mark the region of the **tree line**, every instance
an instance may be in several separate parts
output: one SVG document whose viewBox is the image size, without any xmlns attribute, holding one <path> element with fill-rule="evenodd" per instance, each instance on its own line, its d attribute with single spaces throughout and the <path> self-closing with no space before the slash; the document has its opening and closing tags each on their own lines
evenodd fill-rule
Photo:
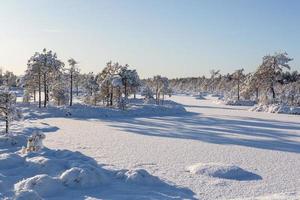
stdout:
<svg viewBox="0 0 300 200">
<path fill-rule="evenodd" d="M 264 56 L 261 63 L 253 73 L 245 73 L 243 68 L 238 69 L 232 73 L 222 74 L 221 75 L 220 70 L 210 70 L 210 77 L 201 76 L 203 77 L 178 78 L 170 80 L 171 89 L 178 93 L 211 93 L 223 96 L 227 99 L 238 100 L 242 99 L 245 100 L 254 100 L 261 104 L 283 103 L 295 106 L 300 106 L 300 74 L 296 71 L 291 71 L 290 63 L 293 59 L 289 57 L 287 53 L 276 53 L 273 55 Z"/>
</svg>

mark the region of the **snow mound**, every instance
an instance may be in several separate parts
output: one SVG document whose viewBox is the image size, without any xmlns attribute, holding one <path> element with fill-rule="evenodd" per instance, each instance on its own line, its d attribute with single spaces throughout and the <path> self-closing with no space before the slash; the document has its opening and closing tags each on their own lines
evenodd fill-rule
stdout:
<svg viewBox="0 0 300 200">
<path fill-rule="evenodd" d="M 26 190 L 28 191 L 22 191 L 17 194 L 15 198 L 15 200 L 42 200 L 42 199 L 35 191 L 31 190 Z"/>
<path fill-rule="evenodd" d="M 117 108 L 101 106 L 101 105 L 96 106 L 79 104 L 74 104 L 71 109 L 70 107 L 67 112 L 72 113 L 67 116 L 71 118 L 84 119 L 94 119 L 128 117 L 134 117 L 157 116 L 167 116 L 172 115 L 183 114 L 187 113 L 187 112 L 183 105 L 182 105 L 170 100 L 164 100 L 160 105 L 156 105 L 155 102 L 151 102 L 145 103 L 143 99 L 138 99 L 132 102 L 134 103 L 129 103 L 127 108 L 124 110 L 117 109 Z M 60 107 L 60 108 L 49 106 L 46 111 L 48 112 L 38 113 L 38 117 L 66 117 L 66 107 Z M 37 114 L 33 111 L 37 108 L 31 107 L 32 111 L 27 117 L 26 119 L 35 118 Z"/>
<path fill-rule="evenodd" d="M 138 184 L 155 185 L 159 185 L 161 184 L 161 180 L 159 178 L 149 174 L 146 170 L 142 169 L 135 169 L 133 170 L 124 170 L 117 173 L 117 178 L 124 180 L 126 182 Z"/>
<path fill-rule="evenodd" d="M 249 100 L 227 100 L 226 102 L 225 100 L 225 105 L 240 106 L 253 106 L 257 103 L 255 101 Z"/>
<path fill-rule="evenodd" d="M 28 169 L 34 170 L 33 171 L 41 173 L 54 174 L 57 172 L 66 170 L 68 168 L 67 163 L 65 160 L 59 159 L 51 159 L 41 156 L 35 156 L 37 157 L 28 158 L 27 157 L 26 162 Z"/>
<path fill-rule="evenodd" d="M 19 194 L 24 191 L 35 191 L 39 196 L 43 197 L 47 197 L 55 195 L 59 192 L 63 191 L 63 187 L 59 179 L 54 178 L 45 174 L 40 174 L 42 175 L 37 175 L 21 181 L 15 184 L 14 187 L 16 193 Z"/>
<path fill-rule="evenodd" d="M 187 171 L 188 171 L 193 174 L 203 175 L 218 178 L 236 180 L 240 181 L 247 180 L 260 180 L 261 178 L 260 176 L 251 172 L 245 170 L 237 166 L 233 165 L 227 165 L 216 163 L 199 163 L 194 165 L 187 167 Z"/>
<path fill-rule="evenodd" d="M 98 185 L 102 184 L 106 182 L 106 178 L 95 168 L 85 168 L 73 167 L 73 168 L 66 170 L 60 177 L 60 178 L 65 186 L 73 188 L 83 187 L 82 188 L 94 187 Z"/>
<path fill-rule="evenodd" d="M 0 154 L 0 169 L 3 169 L 14 168 L 14 167 L 22 165 L 24 163 L 25 159 L 19 155 L 14 153 L 3 153 L 5 154 Z"/>
<path fill-rule="evenodd" d="M 253 107 L 248 110 L 250 111 L 263 112 L 274 113 L 291 114 L 300 115 L 300 107 L 296 107 L 280 104 L 274 104 L 266 105 L 260 104 L 258 105 Z"/>
</svg>

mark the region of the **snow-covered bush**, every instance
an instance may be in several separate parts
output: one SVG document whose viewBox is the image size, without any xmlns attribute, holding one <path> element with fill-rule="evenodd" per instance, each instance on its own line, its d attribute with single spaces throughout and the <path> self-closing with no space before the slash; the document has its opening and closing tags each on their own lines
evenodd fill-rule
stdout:
<svg viewBox="0 0 300 200">
<path fill-rule="evenodd" d="M 263 112 L 275 113 L 290 114 L 300 115 L 300 107 L 290 106 L 286 104 L 282 104 L 278 103 L 279 104 L 260 104 L 253 107 L 249 109 L 250 111 Z"/>
<path fill-rule="evenodd" d="M 30 152 L 35 152 L 41 150 L 43 148 L 43 144 L 42 142 L 45 138 L 46 137 L 43 133 L 39 132 L 37 132 L 33 133 L 28 139 L 27 142 L 27 146 L 24 150 L 24 147 L 22 151 L 23 153 Z"/>
</svg>

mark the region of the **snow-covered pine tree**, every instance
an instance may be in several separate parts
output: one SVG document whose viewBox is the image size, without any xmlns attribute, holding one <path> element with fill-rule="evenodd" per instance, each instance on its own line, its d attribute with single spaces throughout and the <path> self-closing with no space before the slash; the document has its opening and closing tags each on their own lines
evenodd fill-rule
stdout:
<svg viewBox="0 0 300 200">
<path fill-rule="evenodd" d="M 94 72 L 89 72 L 91 73 L 85 74 L 83 75 L 82 82 L 83 80 L 82 86 L 85 92 L 85 100 L 84 98 L 85 103 L 90 104 L 94 103 L 92 104 L 96 105 L 96 101 L 98 96 L 97 92 L 99 91 L 99 85 L 97 81 L 98 80 L 98 76 L 96 76 L 92 73 Z"/>
<path fill-rule="evenodd" d="M 72 106 L 73 102 L 73 89 L 74 77 L 76 77 L 79 72 L 78 67 L 76 66 L 78 63 L 77 61 L 72 58 L 71 57 L 68 61 L 68 62 L 70 66 L 69 70 L 68 68 L 70 79 L 70 96 L 69 94 L 70 100 L 69 105 Z"/>
<path fill-rule="evenodd" d="M 164 99 L 164 94 L 167 92 L 169 84 L 168 79 L 168 78 L 160 76 L 161 75 L 156 75 L 158 76 L 154 76 L 151 82 L 153 83 L 151 84 L 154 89 L 155 93 L 156 104 L 160 104 L 160 97 L 162 93 Z"/>
<path fill-rule="evenodd" d="M 281 72 L 285 69 L 290 69 L 289 62 L 293 60 L 292 58 L 289 58 L 287 53 L 276 53 L 273 55 L 268 55 L 263 57 L 263 61 L 262 63 L 257 70 L 254 75 L 256 76 L 255 80 L 259 81 L 255 84 L 259 84 L 263 89 L 266 94 L 269 90 L 271 92 L 273 101 L 275 101 L 276 95 L 275 86 L 278 82 L 280 78 Z"/>
<path fill-rule="evenodd" d="M 154 94 L 151 88 L 147 85 L 142 89 L 141 94 L 141 96 L 144 96 L 146 102 L 150 101 L 149 100 L 154 98 L 154 96 L 153 98 Z"/>
<path fill-rule="evenodd" d="M 29 59 L 28 64 L 28 71 L 30 71 L 29 75 L 37 75 L 38 79 L 39 102 L 39 107 L 41 107 L 41 92 L 42 86 L 43 84 L 44 94 L 44 107 L 46 107 L 47 103 L 49 100 L 49 87 L 50 89 L 52 83 L 51 78 L 52 75 L 61 70 L 64 65 L 64 63 L 60 61 L 57 57 L 56 53 L 51 52 L 53 51 L 48 51 L 44 48 L 41 54 L 37 52 Z"/>
<path fill-rule="evenodd" d="M 68 83 L 68 78 L 69 74 L 59 73 L 57 73 L 53 82 L 51 89 L 51 96 L 54 101 L 58 106 L 65 105 L 67 104 L 69 100 Z"/>
<path fill-rule="evenodd" d="M 216 86 L 219 82 L 221 78 L 220 70 L 210 70 L 211 77 L 210 78 L 208 85 L 208 90 L 213 93 L 216 92 Z"/>
<path fill-rule="evenodd" d="M 127 100 L 129 93 L 130 92 L 133 92 L 135 95 L 137 88 L 140 84 L 140 80 L 138 74 L 135 70 L 128 69 L 129 67 L 129 65 L 127 63 L 126 65 L 121 67 L 119 73 L 120 77 L 121 75 L 123 85 L 124 87 L 124 95 Z M 129 92 L 129 88 L 130 90 Z"/>
<path fill-rule="evenodd" d="M 244 69 L 239 69 L 235 71 L 232 75 L 232 77 L 234 81 L 237 86 L 237 99 L 239 102 L 240 98 L 240 89 L 241 83 L 244 78 L 245 77 L 243 73 Z"/>
<path fill-rule="evenodd" d="M 16 87 L 17 83 L 17 77 L 13 72 L 7 71 L 3 74 L 2 78 L 3 82 L 3 83 L 6 87 L 10 88 L 11 87 Z"/>
<path fill-rule="evenodd" d="M 0 116 L 4 119 L 5 123 L 5 133 L 8 134 L 9 130 L 10 122 L 21 118 L 21 114 L 17 108 L 16 107 L 16 95 L 8 90 L 9 89 L 1 89 L 0 92 Z"/>
<path fill-rule="evenodd" d="M 160 93 L 162 86 L 163 88 L 163 84 L 162 77 L 160 75 L 156 75 L 155 77 L 154 75 L 152 82 L 153 80 L 153 85 L 155 89 L 155 94 L 156 104 L 159 104 L 160 98 Z"/>
</svg>

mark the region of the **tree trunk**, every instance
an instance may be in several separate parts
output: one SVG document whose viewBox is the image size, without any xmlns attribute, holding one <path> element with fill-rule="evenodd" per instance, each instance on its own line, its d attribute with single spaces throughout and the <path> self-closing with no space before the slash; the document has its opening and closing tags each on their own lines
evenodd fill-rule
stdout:
<svg viewBox="0 0 300 200">
<path fill-rule="evenodd" d="M 127 93 L 127 80 L 125 80 L 124 87 L 125 98 L 127 98 L 128 94 Z"/>
<path fill-rule="evenodd" d="M 108 108 L 109 105 L 110 93 L 108 93 L 106 99 L 106 105 Z"/>
<path fill-rule="evenodd" d="M 34 88 L 34 102 L 36 102 L 36 90 Z"/>
<path fill-rule="evenodd" d="M 6 131 L 5 130 L 6 134 L 8 134 L 9 129 L 9 125 L 8 112 L 7 114 L 6 112 L 5 117 Z"/>
<path fill-rule="evenodd" d="M 110 106 L 114 105 L 113 104 L 113 86 L 111 87 L 110 100 Z"/>
<path fill-rule="evenodd" d="M 240 99 L 240 80 L 238 80 L 238 102 Z"/>
<path fill-rule="evenodd" d="M 71 75 L 70 80 L 71 78 L 70 89 L 70 106 L 72 106 L 73 92 L 73 73 L 71 70 Z"/>
<path fill-rule="evenodd" d="M 259 95 L 259 90 L 260 89 L 256 88 L 256 101 L 258 101 Z"/>
<path fill-rule="evenodd" d="M 39 93 L 39 108 L 41 108 L 41 73 L 40 68 L 38 73 L 39 81 L 39 89 L 38 87 Z"/>
<path fill-rule="evenodd" d="M 120 100 L 122 96 L 122 94 L 121 87 L 118 87 L 118 96 Z"/>
<path fill-rule="evenodd" d="M 6 104 L 5 109 L 6 107 L 5 116 L 6 132 L 5 130 L 6 134 L 8 134 L 9 128 L 9 115 L 8 111 L 9 113 L 8 109 L 9 111 L 8 106 L 8 97 L 9 99 L 8 95 L 6 95 L 6 99 L 5 100 Z"/>
<path fill-rule="evenodd" d="M 46 99 L 48 103 L 49 101 L 49 88 L 47 84 L 46 89 Z"/>
<path fill-rule="evenodd" d="M 291 96 L 291 105 L 294 105 L 294 98 L 295 100 L 293 93 Z"/>
<path fill-rule="evenodd" d="M 276 97 L 276 96 L 273 83 L 271 84 L 271 88 L 270 88 L 272 93 L 272 97 L 274 101 Z"/>
<path fill-rule="evenodd" d="M 44 107 L 46 107 L 47 103 L 47 84 L 46 81 L 47 83 L 46 78 L 46 73 L 44 73 Z"/>
<path fill-rule="evenodd" d="M 159 94 L 158 90 L 158 86 L 157 84 L 156 91 L 156 103 L 158 106 L 159 102 L 159 95 L 158 92 Z"/>
<path fill-rule="evenodd" d="M 76 96 L 80 95 L 79 94 L 79 86 L 77 82 L 76 84 Z"/>
</svg>

